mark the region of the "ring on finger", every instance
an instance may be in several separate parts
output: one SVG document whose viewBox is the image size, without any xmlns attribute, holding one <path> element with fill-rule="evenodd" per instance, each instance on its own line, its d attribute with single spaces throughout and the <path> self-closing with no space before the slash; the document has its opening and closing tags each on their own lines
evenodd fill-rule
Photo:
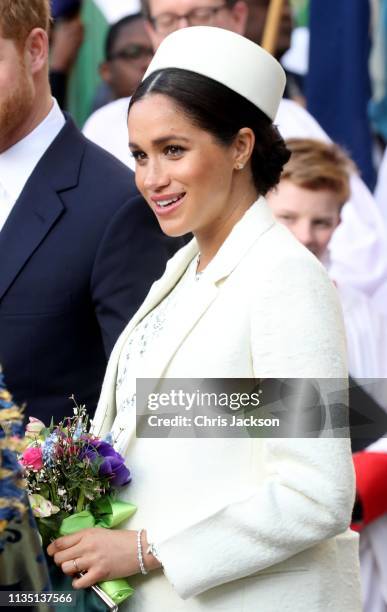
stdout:
<svg viewBox="0 0 387 612">
<path fill-rule="evenodd" d="M 80 573 L 81 570 L 80 570 L 76 559 L 73 559 L 72 561 L 74 566 L 77 573 Z"/>
</svg>

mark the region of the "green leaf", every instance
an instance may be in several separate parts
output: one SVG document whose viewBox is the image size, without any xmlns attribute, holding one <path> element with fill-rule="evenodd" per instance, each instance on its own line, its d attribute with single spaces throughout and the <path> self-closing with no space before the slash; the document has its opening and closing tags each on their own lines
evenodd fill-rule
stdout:
<svg viewBox="0 0 387 612">
<path fill-rule="evenodd" d="M 60 512 L 49 517 L 43 518 L 36 518 L 37 525 L 43 541 L 43 547 L 46 547 L 51 541 L 59 536 L 59 529 L 62 522 L 69 514 L 61 510 Z"/>
</svg>

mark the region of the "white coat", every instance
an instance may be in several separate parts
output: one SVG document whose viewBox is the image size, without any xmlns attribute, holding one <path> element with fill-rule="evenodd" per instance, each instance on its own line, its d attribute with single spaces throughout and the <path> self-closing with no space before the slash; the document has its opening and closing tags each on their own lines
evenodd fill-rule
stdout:
<svg viewBox="0 0 387 612">
<path fill-rule="evenodd" d="M 135 477 L 125 496 L 139 507 L 127 527 L 131 529 L 147 528 L 149 540 L 155 543 L 165 570 L 129 579 L 137 590 L 127 605 L 129 611 L 144 612 L 212 611 L 223 612 L 360 612 L 357 535 L 348 530 L 354 497 L 354 478 L 349 439 L 342 438 L 308 439 L 136 439 L 134 413 L 127 422 L 127 462 Z M 154 378 L 205 377 L 280 377 L 346 377 L 345 335 L 335 289 L 322 266 L 285 228 L 276 223 L 264 199 L 260 198 L 239 221 L 195 287 L 195 295 L 189 294 L 168 336 L 162 334 L 144 360 L 141 376 Z M 116 415 L 115 390 L 118 364 L 123 347 L 136 324 L 168 294 L 199 250 L 195 239 L 172 258 L 163 277 L 153 285 L 143 305 L 125 329 L 111 355 L 94 424 L 96 435 L 109 431 Z"/>
</svg>

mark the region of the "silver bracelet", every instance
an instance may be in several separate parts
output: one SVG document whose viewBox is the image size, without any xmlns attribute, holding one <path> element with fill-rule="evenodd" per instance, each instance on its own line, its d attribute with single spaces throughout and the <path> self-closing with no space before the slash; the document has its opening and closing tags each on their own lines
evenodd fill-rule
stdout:
<svg viewBox="0 0 387 612">
<path fill-rule="evenodd" d="M 143 558 L 141 540 L 141 535 L 143 531 L 143 529 L 141 529 L 137 531 L 137 556 L 139 565 L 141 572 L 144 576 L 148 574 L 148 572 L 145 568 Z"/>
<path fill-rule="evenodd" d="M 146 553 L 147 554 L 152 554 L 156 559 L 160 564 L 161 562 L 161 561 L 159 557 L 158 552 L 155 545 L 152 543 L 151 542 L 147 548 Z"/>
</svg>

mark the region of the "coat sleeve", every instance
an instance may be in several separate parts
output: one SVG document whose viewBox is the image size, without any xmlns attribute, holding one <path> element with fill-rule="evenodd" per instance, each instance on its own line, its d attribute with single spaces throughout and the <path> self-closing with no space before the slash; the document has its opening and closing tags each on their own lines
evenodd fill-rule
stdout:
<svg viewBox="0 0 387 612">
<path fill-rule="evenodd" d="M 91 290 L 95 310 L 103 338 L 106 355 L 109 356 L 118 336 L 143 302 L 153 282 L 163 274 L 168 259 L 182 244 L 179 239 L 171 239 L 163 234 L 152 212 L 141 197 L 135 197 L 126 202 L 115 214 L 107 226 L 101 241 L 94 264 L 91 280 Z"/>
<path fill-rule="evenodd" d="M 184 599 L 201 593 L 215 586 L 261 571 L 346 530 L 349 525 L 354 498 L 354 477 L 349 438 L 326 438 L 314 439 L 278 439 L 254 440 L 252 444 L 263 445 L 267 476 L 250 496 L 221 508 L 215 513 L 156 544 L 166 575 L 180 596 Z M 273 283 L 268 283 L 268 292 L 258 301 L 251 297 L 251 347 L 256 377 L 340 377 L 346 385 L 346 360 L 342 321 L 334 287 L 326 276 L 324 270 L 308 259 L 302 262 L 288 263 L 273 276 Z M 270 334 L 269 344 L 260 340 L 266 334 Z M 267 355 L 267 346 L 272 346 L 272 355 Z"/>
</svg>

